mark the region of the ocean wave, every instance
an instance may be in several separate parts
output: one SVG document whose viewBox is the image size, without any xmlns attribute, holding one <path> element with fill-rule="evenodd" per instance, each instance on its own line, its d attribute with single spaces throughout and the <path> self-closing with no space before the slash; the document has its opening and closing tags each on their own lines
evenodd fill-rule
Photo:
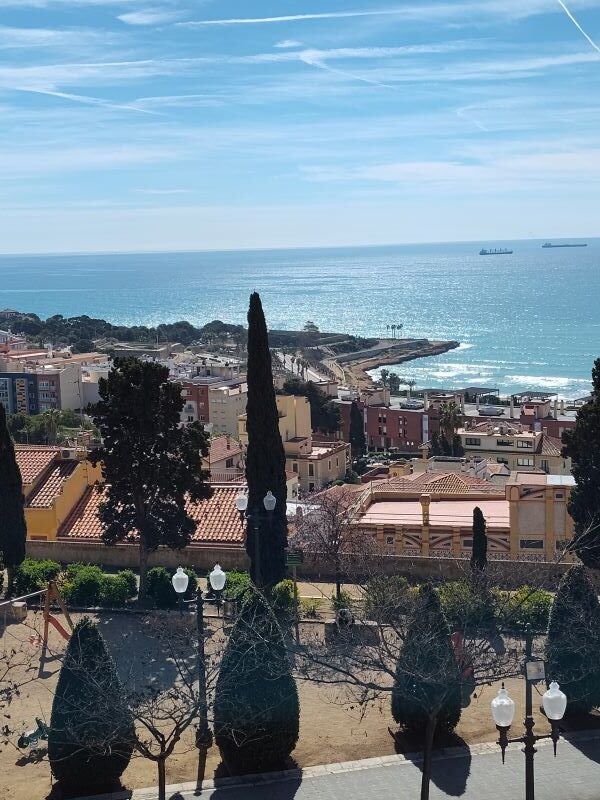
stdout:
<svg viewBox="0 0 600 800">
<path fill-rule="evenodd" d="M 584 387 L 590 385 L 590 381 L 585 379 L 562 377 L 564 376 L 542 376 L 520 375 L 505 375 L 503 379 L 512 383 L 534 386 L 551 389 L 566 389 L 571 387 L 580 386 Z"/>
</svg>

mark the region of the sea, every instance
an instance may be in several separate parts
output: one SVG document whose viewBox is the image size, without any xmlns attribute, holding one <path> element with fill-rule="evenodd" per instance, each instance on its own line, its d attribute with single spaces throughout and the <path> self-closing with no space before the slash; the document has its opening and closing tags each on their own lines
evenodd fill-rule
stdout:
<svg viewBox="0 0 600 800">
<path fill-rule="evenodd" d="M 589 239 L 587 248 L 543 249 L 539 240 L 314 249 L 0 256 L 0 307 L 35 313 L 42 317 L 87 315 L 122 324 L 155 324 L 185 319 L 199 325 L 214 319 L 244 324 L 250 292 L 260 292 L 270 328 L 299 329 L 309 319 L 321 329 L 364 336 L 392 336 L 390 325 L 402 325 L 402 336 L 458 340 L 461 347 L 443 355 L 387 367 L 423 388 L 490 387 L 504 394 L 532 390 L 549 392 L 573 400 L 589 393 L 593 360 L 600 355 L 600 239 Z M 481 247 L 503 247 L 514 251 L 512 255 L 479 256 Z"/>
</svg>

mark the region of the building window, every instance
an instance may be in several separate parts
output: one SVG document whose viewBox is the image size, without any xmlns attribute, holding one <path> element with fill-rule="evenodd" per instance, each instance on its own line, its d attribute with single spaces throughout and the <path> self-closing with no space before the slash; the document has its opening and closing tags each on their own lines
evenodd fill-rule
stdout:
<svg viewBox="0 0 600 800">
<path fill-rule="evenodd" d="M 517 448 L 525 449 L 529 449 L 533 448 L 533 441 L 529 440 L 517 440 Z"/>
<path fill-rule="evenodd" d="M 339 466 L 339 459 L 340 458 L 336 457 L 336 466 Z"/>
<path fill-rule="evenodd" d="M 512 440 L 504 439 L 497 439 L 496 444 L 497 446 L 502 447 L 512 447 L 514 446 L 514 442 Z"/>
<path fill-rule="evenodd" d="M 534 460 L 531 456 L 531 458 L 517 458 L 517 466 L 533 466 L 534 464 Z"/>
<path fill-rule="evenodd" d="M 544 544 L 543 540 L 539 539 L 520 539 L 520 545 L 521 549 L 544 549 Z"/>
<path fill-rule="evenodd" d="M 314 482 L 310 482 L 309 485 L 309 492 L 313 492 L 315 488 L 315 486 Z"/>
<path fill-rule="evenodd" d="M 496 463 L 508 465 L 509 463 L 508 459 L 507 459 L 503 457 L 497 457 L 496 461 L 498 462 Z"/>
<path fill-rule="evenodd" d="M 226 468 L 229 469 L 234 467 L 234 459 L 232 458 L 228 458 L 226 461 Z"/>
<path fill-rule="evenodd" d="M 330 459 L 328 462 L 328 470 L 331 470 L 331 463 L 332 463 Z"/>
<path fill-rule="evenodd" d="M 549 473 L 549 465 L 547 460 L 542 460 L 541 463 L 541 468 L 544 472 Z"/>
<path fill-rule="evenodd" d="M 187 422 L 190 423 L 194 422 L 194 418 L 193 415 L 188 415 L 187 418 Z"/>
<path fill-rule="evenodd" d="M 292 466 L 292 471 L 297 474 L 298 472 L 298 463 L 293 463 Z"/>
<path fill-rule="evenodd" d="M 562 492 L 556 492 L 555 495 L 555 499 L 564 499 L 564 493 Z"/>
<path fill-rule="evenodd" d="M 313 477 L 314 475 L 314 465 L 311 463 L 309 463 L 308 468 L 308 472 L 309 476 Z"/>
<path fill-rule="evenodd" d="M 481 444 L 481 439 L 479 438 L 470 437 L 466 437 L 465 442 L 466 446 L 480 446 Z"/>
<path fill-rule="evenodd" d="M 462 541 L 462 547 L 466 549 L 472 549 L 473 542 L 472 538 L 464 538 Z"/>
<path fill-rule="evenodd" d="M 394 545 L 394 536 L 386 536 L 386 545 Z"/>
</svg>

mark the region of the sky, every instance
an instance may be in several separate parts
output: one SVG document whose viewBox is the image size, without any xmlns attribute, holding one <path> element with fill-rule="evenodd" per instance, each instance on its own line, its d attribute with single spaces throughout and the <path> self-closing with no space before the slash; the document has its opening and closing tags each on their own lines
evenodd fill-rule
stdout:
<svg viewBox="0 0 600 800">
<path fill-rule="evenodd" d="M 0 253 L 215 249 L 587 236 L 600 235 L 600 0 L 322 0 L 0 0 Z"/>
</svg>

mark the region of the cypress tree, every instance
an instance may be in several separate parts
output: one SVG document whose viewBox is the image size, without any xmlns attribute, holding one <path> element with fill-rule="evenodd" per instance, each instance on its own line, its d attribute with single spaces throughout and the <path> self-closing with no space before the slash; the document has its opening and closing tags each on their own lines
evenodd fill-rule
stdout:
<svg viewBox="0 0 600 800">
<path fill-rule="evenodd" d="M 488 542 L 486 532 L 486 520 L 479 506 L 473 509 L 473 531 L 472 550 L 471 565 L 472 569 L 484 570 L 487 564 L 487 550 Z"/>
<path fill-rule="evenodd" d="M 0 403 L 0 563 L 6 565 L 8 576 L 8 592 L 12 594 L 15 569 L 24 561 L 26 550 L 26 523 L 24 511 L 24 500 L 22 480 L 20 471 L 16 461 L 14 446 L 7 428 L 7 422 L 4 406 Z"/>
<path fill-rule="evenodd" d="M 260 567 L 257 571 L 255 543 L 255 519 L 247 525 L 246 547 L 251 563 L 251 575 L 254 583 L 268 589 L 286 577 L 285 550 L 287 546 L 287 494 L 285 464 L 285 454 L 279 428 L 279 417 L 274 391 L 271 357 L 266 323 L 259 294 L 253 293 L 250 298 L 248 317 L 247 424 L 248 443 L 246 457 L 246 475 L 248 487 L 248 511 L 258 517 L 259 555 Z M 270 517 L 264 512 L 263 499 L 269 490 L 276 498 L 276 506 Z"/>
<path fill-rule="evenodd" d="M 83 795 L 100 793 L 113 787 L 126 768 L 131 758 L 135 733 L 133 719 L 127 707 L 114 662 L 107 650 L 105 642 L 95 624 L 85 616 L 76 626 L 70 638 L 57 684 L 52 708 L 48 746 L 48 754 L 52 772 L 67 795 Z"/>
<path fill-rule="evenodd" d="M 424 734 L 432 719 L 435 723 L 434 727 L 449 731 L 457 725 L 461 714 L 461 679 L 457 662 L 451 643 L 449 627 L 443 613 L 438 595 L 430 584 L 423 584 L 420 589 L 413 617 L 409 625 L 397 666 L 392 696 L 392 714 L 395 721 L 410 731 Z"/>
<path fill-rule="evenodd" d="M 216 688 L 214 714 L 215 740 L 220 749 L 224 762 L 238 773 L 259 772 L 282 767 L 296 745 L 299 732 L 299 699 L 281 631 L 273 612 L 262 595 L 255 593 L 246 602 L 232 630 L 222 662 Z"/>
<path fill-rule="evenodd" d="M 355 400 L 353 401 L 350 410 L 350 425 L 349 436 L 353 461 L 361 458 L 366 452 L 366 441 L 364 431 L 364 424 L 363 417 Z"/>
<path fill-rule="evenodd" d="M 563 432 L 562 440 L 564 445 L 563 454 L 573 460 L 572 472 L 577 485 L 571 491 L 568 510 L 575 523 L 574 538 L 571 548 L 586 566 L 600 570 L 600 357 L 595 361 L 592 373 L 593 390 L 591 400 L 578 410 L 575 428 Z"/>
<path fill-rule="evenodd" d="M 547 679 L 557 681 L 567 696 L 568 702 L 567 712 L 587 712 L 600 704 L 600 607 L 595 589 L 586 575 L 584 566 L 579 565 L 571 568 L 562 578 L 555 596 L 550 615 L 546 645 Z"/>
</svg>

